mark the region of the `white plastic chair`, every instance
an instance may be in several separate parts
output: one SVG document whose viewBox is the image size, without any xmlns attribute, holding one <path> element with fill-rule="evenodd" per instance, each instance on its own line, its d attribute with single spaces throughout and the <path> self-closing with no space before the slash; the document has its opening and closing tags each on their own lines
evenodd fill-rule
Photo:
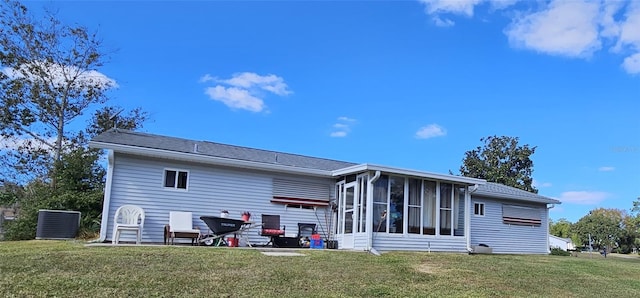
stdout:
<svg viewBox="0 0 640 298">
<path fill-rule="evenodd" d="M 168 236 L 169 244 L 173 244 L 176 237 L 181 238 L 192 238 L 192 244 L 194 244 L 194 240 L 198 239 L 200 235 L 200 230 L 196 229 L 193 229 L 192 221 L 192 212 L 174 211 L 170 211 L 169 215 Z M 165 244 L 167 242 L 165 238 Z"/>
<path fill-rule="evenodd" d="M 140 244 L 144 224 L 145 216 L 144 210 L 140 207 L 135 205 L 123 205 L 118 208 L 115 214 L 114 219 L 113 237 L 112 242 L 114 244 L 118 244 L 119 239 L 121 231 L 136 231 L 136 244 Z"/>
</svg>

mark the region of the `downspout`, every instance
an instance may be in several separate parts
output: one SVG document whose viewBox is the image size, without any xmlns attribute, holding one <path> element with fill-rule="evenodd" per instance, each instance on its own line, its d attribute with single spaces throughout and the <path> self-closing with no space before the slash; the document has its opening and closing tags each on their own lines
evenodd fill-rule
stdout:
<svg viewBox="0 0 640 298">
<path fill-rule="evenodd" d="M 99 239 L 92 241 L 100 243 L 105 241 L 106 239 L 108 227 L 108 220 L 111 215 L 109 213 L 112 184 L 113 178 L 114 164 L 115 158 L 113 150 L 108 150 L 108 162 L 107 175 L 105 184 L 102 215 L 101 222 L 100 234 Z"/>
<path fill-rule="evenodd" d="M 381 175 L 381 171 L 376 171 L 373 177 L 370 178 L 368 183 L 367 200 L 367 211 L 366 217 L 367 215 L 366 222 L 368 227 L 367 229 L 367 240 L 368 238 L 367 246 L 367 250 L 375 254 L 379 253 L 372 247 L 373 241 L 373 213 L 372 215 L 373 209 L 372 205 L 373 201 L 373 184 L 379 179 Z"/>
<path fill-rule="evenodd" d="M 478 184 L 475 184 L 469 191 L 467 196 L 465 198 L 466 202 L 465 203 L 467 207 L 465 214 L 465 229 L 467 232 L 465 236 L 466 244 L 468 253 L 474 251 L 471 247 L 470 238 L 471 240 L 471 216 L 470 211 L 472 207 L 471 204 L 471 193 L 474 193 L 478 188 Z"/>
<path fill-rule="evenodd" d="M 546 231 L 546 243 L 547 253 L 549 254 L 551 253 L 549 241 L 549 210 L 555 207 L 555 204 L 548 204 L 546 210 L 546 219 L 547 219 L 545 227 Z"/>
</svg>

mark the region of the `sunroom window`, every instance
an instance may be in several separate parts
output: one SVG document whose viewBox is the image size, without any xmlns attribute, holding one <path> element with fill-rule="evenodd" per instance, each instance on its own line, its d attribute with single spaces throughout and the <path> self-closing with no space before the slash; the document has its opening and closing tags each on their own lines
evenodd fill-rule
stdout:
<svg viewBox="0 0 640 298">
<path fill-rule="evenodd" d="M 374 215 L 373 226 L 374 232 L 381 232 L 426 235 L 464 236 L 465 230 L 466 186 L 448 183 L 393 176 L 382 175 L 374 184 L 373 193 L 373 207 Z"/>
</svg>

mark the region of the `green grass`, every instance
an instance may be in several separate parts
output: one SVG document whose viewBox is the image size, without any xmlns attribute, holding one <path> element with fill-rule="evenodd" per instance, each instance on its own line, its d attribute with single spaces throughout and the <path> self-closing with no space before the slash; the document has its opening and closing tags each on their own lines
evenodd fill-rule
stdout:
<svg viewBox="0 0 640 298">
<path fill-rule="evenodd" d="M 376 256 L 360 252 L 349 252 L 334 250 L 301 250 L 305 257 L 279 257 L 262 255 L 258 250 L 226 248 L 196 247 L 85 247 L 81 242 L 45 241 L 27 241 L 23 242 L 0 242 L 0 297 L 42 297 L 46 296 L 69 297 L 137 297 L 141 296 L 184 297 L 276 297 L 423 297 L 427 296 L 446 297 L 640 297 L 640 258 L 603 258 L 595 255 L 577 257 L 502 255 L 480 255 L 396 252 Z"/>
</svg>

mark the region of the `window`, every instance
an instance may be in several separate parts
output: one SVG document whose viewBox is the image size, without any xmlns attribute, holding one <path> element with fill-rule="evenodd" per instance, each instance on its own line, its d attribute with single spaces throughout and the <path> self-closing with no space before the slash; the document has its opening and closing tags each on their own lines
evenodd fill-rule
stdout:
<svg viewBox="0 0 640 298">
<path fill-rule="evenodd" d="M 479 216 L 484 216 L 484 203 L 474 203 L 474 215 Z"/>
<path fill-rule="evenodd" d="M 446 183 L 440 183 L 440 235 L 452 235 L 452 217 L 453 203 L 452 205 L 453 197 L 453 185 Z"/>
<path fill-rule="evenodd" d="M 464 236 L 464 228 L 465 226 L 464 221 L 465 211 L 466 207 L 465 206 L 466 186 L 459 185 L 455 185 L 454 190 L 453 221 L 454 219 L 454 236 Z"/>
<path fill-rule="evenodd" d="M 467 211 L 466 199 L 468 195 L 467 186 L 441 182 L 405 177 L 382 175 L 373 183 L 373 232 L 421 235 L 431 235 L 456 236 L 461 237 L 465 235 L 465 215 Z"/>
<path fill-rule="evenodd" d="M 428 235 L 436 235 L 436 196 L 437 198 L 436 185 L 437 185 L 435 181 L 423 181 L 423 195 L 424 205 L 423 214 L 424 218 L 423 227 L 423 234 Z"/>
<path fill-rule="evenodd" d="M 188 175 L 188 171 L 172 170 L 167 169 L 165 172 L 164 183 L 164 187 L 168 188 L 183 189 L 187 189 Z"/>
<path fill-rule="evenodd" d="M 358 220 L 359 220 L 357 228 L 357 232 L 366 232 L 366 200 L 367 196 L 368 176 L 360 176 L 357 178 L 359 189 L 360 194 L 358 200 L 357 213 L 358 211 Z"/>
<path fill-rule="evenodd" d="M 392 233 L 403 233 L 404 209 L 404 203 L 405 197 L 404 193 L 405 185 L 405 178 L 403 177 L 392 176 L 390 179 L 390 208 L 388 214 L 390 222 L 389 223 L 389 231 Z"/>
<path fill-rule="evenodd" d="M 408 233 L 415 234 L 420 234 L 421 220 L 421 207 L 422 209 L 421 200 L 421 181 L 417 179 L 409 179 L 409 190 L 408 197 L 409 195 L 408 206 Z"/>
<path fill-rule="evenodd" d="M 389 180 L 387 175 L 382 175 L 375 181 L 373 191 L 373 228 L 372 226 L 374 232 L 387 232 L 387 213 L 388 191 L 388 186 Z"/>
</svg>

